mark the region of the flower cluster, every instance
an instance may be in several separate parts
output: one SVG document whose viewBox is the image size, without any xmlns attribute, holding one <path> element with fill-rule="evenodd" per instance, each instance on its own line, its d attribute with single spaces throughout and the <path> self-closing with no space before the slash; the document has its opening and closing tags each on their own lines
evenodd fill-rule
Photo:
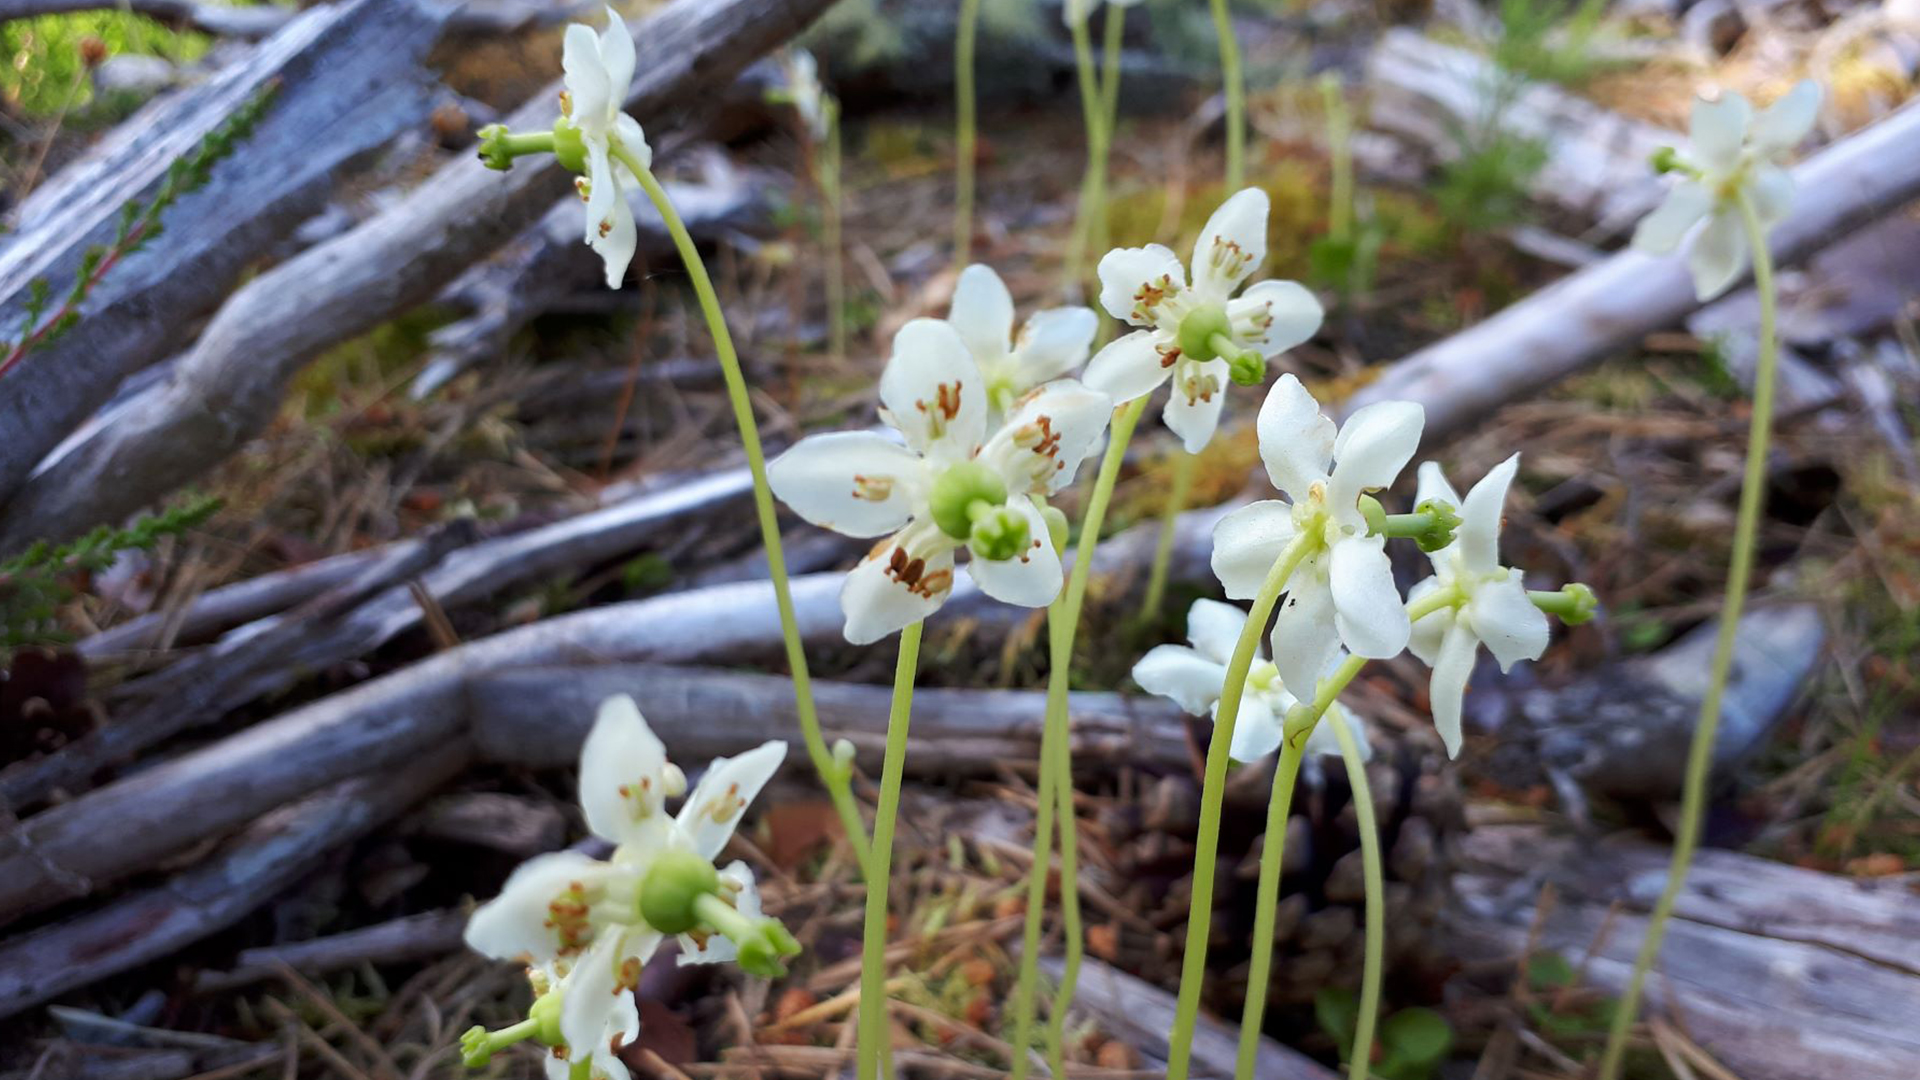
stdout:
<svg viewBox="0 0 1920 1080">
<path fill-rule="evenodd" d="M 1751 263 L 1751 248 L 1740 204 L 1747 202 L 1763 231 L 1785 218 L 1794 186 L 1779 161 L 1809 135 L 1818 117 L 1821 95 L 1817 84 L 1805 80 L 1757 115 L 1745 97 L 1730 91 L 1715 101 L 1697 100 L 1692 110 L 1688 154 L 1666 150 L 1656 157 L 1656 169 L 1683 177 L 1659 207 L 1638 224 L 1632 246 L 1655 255 L 1674 251 L 1692 234 L 1688 260 L 1698 297 L 1704 301 L 1722 293 L 1736 281 Z"/>
<path fill-rule="evenodd" d="M 1100 442 L 1113 407 L 1107 395 L 1063 376 L 1086 357 L 1095 328 L 1092 312 L 1057 309 L 1036 314 L 1016 341 L 1011 300 L 993 271 L 975 266 L 964 273 L 949 320 L 915 319 L 898 331 L 879 386 L 880 414 L 904 442 L 873 432 L 841 432 L 808 436 L 768 465 L 774 494 L 812 524 L 859 538 L 884 537 L 851 573 L 842 592 L 846 638 L 857 645 L 874 642 L 934 613 L 952 592 L 957 551 L 969 550 L 968 572 L 985 593 L 1007 603 L 1036 608 L 1052 602 L 1064 583 L 1059 549 L 1067 523 L 1046 499 L 1072 482 L 1081 464 Z"/>
<path fill-rule="evenodd" d="M 469 1063 L 477 1064 L 502 1045 L 532 1037 L 553 1049 L 548 1072 L 557 1080 L 584 1062 L 614 1080 L 626 1080 L 616 1051 L 638 1031 L 632 995 L 642 967 L 670 935 L 679 938 L 679 964 L 735 961 L 752 973 L 770 976 L 784 972 L 783 958 L 799 952 L 799 945 L 778 921 L 763 916 L 751 872 L 742 861 L 718 870 L 713 863 L 735 830 L 746 807 L 784 761 L 787 744 L 774 740 L 738 757 L 715 759 L 692 792 L 631 699 L 622 695 L 605 701 L 582 751 L 579 798 L 590 831 L 615 845 L 611 858 L 604 861 L 574 851 L 539 856 L 516 869 L 497 898 L 478 908 L 466 928 L 466 944 L 487 956 L 529 963 L 538 996 L 527 1023 L 497 1033 L 473 1028 L 462 1043 Z M 678 814 L 668 815 L 666 802 L 687 793 Z"/>
</svg>

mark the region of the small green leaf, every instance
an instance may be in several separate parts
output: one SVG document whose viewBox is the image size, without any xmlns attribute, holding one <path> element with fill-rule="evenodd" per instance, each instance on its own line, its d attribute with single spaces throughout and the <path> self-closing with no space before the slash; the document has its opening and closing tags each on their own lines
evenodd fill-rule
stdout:
<svg viewBox="0 0 1920 1080">
<path fill-rule="evenodd" d="M 1413 1007 L 1394 1013 L 1381 1025 L 1381 1040 L 1389 1052 L 1408 1064 L 1426 1065 L 1439 1061 L 1447 1055 L 1453 1043 L 1453 1032 L 1444 1018 L 1432 1009 Z"/>
<path fill-rule="evenodd" d="M 1557 989 L 1572 986 L 1576 980 L 1576 973 L 1570 963 L 1557 953 L 1542 953 L 1531 958 L 1527 966 L 1528 982 L 1534 989 Z"/>
<path fill-rule="evenodd" d="M 1357 1022 L 1358 1005 L 1356 995 L 1350 990 L 1338 988 L 1323 988 L 1316 992 L 1314 1001 L 1316 1021 L 1324 1032 L 1333 1038 L 1343 1059 L 1351 1058 L 1354 1033 Z"/>
</svg>

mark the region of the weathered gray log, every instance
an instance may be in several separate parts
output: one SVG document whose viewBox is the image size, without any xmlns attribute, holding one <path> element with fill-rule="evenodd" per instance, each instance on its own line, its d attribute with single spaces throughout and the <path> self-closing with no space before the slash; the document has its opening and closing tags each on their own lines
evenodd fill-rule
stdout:
<svg viewBox="0 0 1920 1080">
<path fill-rule="evenodd" d="M 747 654 L 778 651 L 781 631 L 768 582 L 750 582 L 680 593 L 583 611 L 522 627 L 468 644 L 299 709 L 34 815 L 0 836 L 0 923 L 76 898 L 337 780 L 431 753 L 461 736 L 471 707 L 466 681 L 483 672 L 588 661 L 733 662 Z M 826 572 L 793 580 L 798 629 L 808 642 L 839 640 L 844 622 L 837 598 L 845 575 Z M 963 574 L 939 620 L 964 621 L 979 634 L 1003 634 L 1038 613 L 988 601 Z M 1101 576 L 1145 568 L 1159 528 L 1150 522 L 1100 546 L 1095 567 Z M 1173 572 L 1185 576 L 1204 566 L 1215 510 L 1183 514 Z"/>
<path fill-rule="evenodd" d="M 223 993 L 245 985 L 277 977 L 283 965 L 306 974 L 323 974 L 368 963 L 388 963 L 436 957 L 460 948 L 468 913 L 463 911 L 437 911 L 404 917 L 325 937 L 248 949 L 240 952 L 229 970 L 201 972 L 192 985 L 197 993 Z"/>
<path fill-rule="evenodd" d="M 1505 687 L 1490 665 L 1482 670 L 1489 678 L 1476 680 L 1468 711 L 1480 725 L 1500 733 L 1493 774 L 1514 785 L 1542 771 L 1565 793 L 1568 779 L 1591 794 L 1620 799 L 1664 801 L 1677 798 L 1719 625 L 1716 618 L 1654 654 L 1607 665 L 1563 687 L 1514 691 Z M 1714 768 L 1717 776 L 1746 760 L 1769 739 L 1823 654 L 1826 627 L 1818 606 L 1810 604 L 1758 605 L 1743 616 L 1715 749 Z"/>
<path fill-rule="evenodd" d="M 1654 257 L 1629 249 L 1563 279 L 1474 326 L 1389 365 L 1379 377 L 1342 406 L 1348 412 L 1370 402 L 1400 398 L 1425 404 L 1427 440 L 1442 438 L 1498 408 L 1586 368 L 1650 332 L 1676 323 L 1699 306 L 1682 256 Z M 1774 230 L 1770 241 L 1777 261 L 1789 264 L 1920 197 L 1920 102 L 1911 102 L 1889 116 L 1822 151 L 1793 170 L 1797 188 L 1793 213 Z"/>
<path fill-rule="evenodd" d="M 1528 180 L 1528 193 L 1535 198 L 1592 220 L 1615 223 L 1635 219 L 1660 201 L 1665 185 L 1652 174 L 1647 161 L 1658 148 L 1684 142 L 1681 133 L 1623 116 L 1558 87 L 1505 74 L 1485 55 L 1433 40 L 1415 29 L 1389 28 L 1368 56 L 1365 75 L 1369 86 L 1368 126 L 1411 142 L 1441 162 L 1455 160 L 1475 146 L 1475 141 L 1496 126 L 1501 136 L 1539 143 L 1547 154 L 1543 166 Z"/>
<path fill-rule="evenodd" d="M 75 987 L 85 985 L 169 953 L 227 927 L 288 886 L 313 867 L 330 848 L 365 834 L 458 772 L 465 764 L 468 752 L 459 742 L 450 742 L 398 772 L 353 779 L 262 817 L 212 858 L 158 886 L 132 893 L 96 910 L 40 928 L 0 945 L 0 1017 L 11 1015 Z"/>
<path fill-rule="evenodd" d="M 289 687 L 306 674 L 363 655 L 422 623 L 424 615 L 413 590 L 415 585 L 448 610 L 541 579 L 562 570 L 595 565 L 628 552 L 676 522 L 717 511 L 750 492 L 750 476 L 742 466 L 540 528 L 470 545 L 448 557 L 456 539 L 464 544 L 468 531 L 444 532 L 442 544 L 398 545 L 343 586 L 337 599 L 319 598 L 325 609 L 303 608 L 241 627 L 202 654 L 128 685 L 120 694 L 139 703 L 118 713 L 113 723 L 38 760 L 24 762 L 0 772 L 0 806 L 24 807 L 191 727 L 215 722 L 235 707 Z"/>
<path fill-rule="evenodd" d="M 230 298 L 153 399 L 44 466 L 13 498 L 0 525 L 0 551 L 15 550 L 35 538 L 65 536 L 130 513 L 221 461 L 271 421 L 294 374 L 326 347 L 433 297 L 449 281 L 533 223 L 569 190 L 572 178 L 551 159 L 525 159 L 507 174 L 491 171 L 474 158 L 464 158 L 444 166 L 407 197 L 349 232 L 304 252 L 251 281 Z M 645 125 L 667 120 L 704 90 L 723 85 L 759 54 L 792 37 L 826 6 L 829 0 L 682 0 L 634 26 L 639 60 L 626 108 Z M 508 126 L 524 130 L 549 127 L 557 112 L 557 83 L 512 115 Z"/>
<path fill-rule="evenodd" d="M 243 7 L 185 0 L 0 0 L 0 22 L 51 14 L 122 10 L 147 16 L 169 25 L 193 29 L 212 35 L 247 39 L 264 37 L 280 30 L 298 15 L 297 10 L 270 5 Z M 456 5 L 446 20 L 448 33 L 475 34 L 509 34 L 566 20 L 596 9 L 596 3 L 584 0 L 544 3 L 533 0 L 467 0 Z"/>
<path fill-rule="evenodd" d="M 25 199 L 12 217 L 20 226 L 0 252 L 0 326 L 20 326 L 31 281 L 45 277 L 55 297 L 64 295 L 88 246 L 111 243 L 123 204 L 152 197 L 171 165 L 264 88 L 273 85 L 273 100 L 255 129 L 214 171 L 205 187 L 178 200 L 162 218 L 165 234 L 108 272 L 83 307 L 85 317 L 56 343 L 30 353 L 0 381 L 0 507 L 62 438 L 113 394 L 121 379 L 183 347 L 200 317 L 211 311 L 266 249 L 323 207 L 344 165 L 424 118 L 432 106 L 434 76 L 419 63 L 437 35 L 445 11 L 420 0 L 352 0 L 303 12 L 248 57 L 190 91 L 157 102 L 120 127 L 96 150 Z"/>
<path fill-rule="evenodd" d="M 631 694 L 677 758 L 689 761 L 734 754 L 773 737 L 788 740 L 798 762 L 802 750 L 791 682 L 783 677 L 653 664 L 595 664 L 588 666 L 521 668 L 476 676 L 469 681 L 471 731 L 477 754 L 483 759 L 537 767 L 568 766 L 575 761 L 601 701 L 615 693 Z M 1035 760 L 1046 705 L 1043 691 L 920 688 L 915 694 L 908 769 L 922 775 L 989 774 L 1012 762 Z M 1072 696 L 1076 762 L 1183 766 L 1191 760 L 1184 715 L 1171 701 L 1156 697 L 1085 691 Z M 844 737 L 853 743 L 862 766 L 877 771 L 883 753 L 891 692 L 884 686 L 824 681 L 814 683 L 815 701 L 829 740 Z"/>
<path fill-rule="evenodd" d="M 1649 1015 L 1672 1014 L 1687 1033 L 1743 1080 L 1907 1080 L 1920 1075 L 1920 904 L 1915 904 L 1913 877 L 1855 880 L 1725 851 L 1700 852 L 1668 929 L 1660 965 L 1647 983 Z M 1518 960 L 1527 947 L 1542 884 L 1555 885 L 1554 903 L 1539 927 L 1539 950 L 1559 952 L 1584 971 L 1585 983 L 1611 995 L 1623 990 L 1651 907 L 1665 881 L 1669 851 L 1642 843 L 1602 844 L 1550 836 L 1535 826 L 1478 828 L 1465 839 L 1463 856 L 1472 869 L 1454 877 L 1460 904 L 1451 929 L 1462 958 Z"/>
<path fill-rule="evenodd" d="M 1139 1050 L 1164 1066 L 1176 1004 L 1173 994 L 1092 957 L 1084 959 L 1072 1010 L 1095 1016 L 1102 1031 Z M 1235 1077 L 1239 1028 L 1202 1013 L 1195 1028 L 1191 1060 L 1192 1074 L 1198 1077 Z M 1338 1074 L 1313 1059 L 1267 1037 L 1261 1037 L 1253 1073 L 1262 1080 L 1336 1080 Z M 1061 958 L 1041 957 L 1038 967 L 1051 978 L 1059 979 L 1064 967 Z"/>
</svg>

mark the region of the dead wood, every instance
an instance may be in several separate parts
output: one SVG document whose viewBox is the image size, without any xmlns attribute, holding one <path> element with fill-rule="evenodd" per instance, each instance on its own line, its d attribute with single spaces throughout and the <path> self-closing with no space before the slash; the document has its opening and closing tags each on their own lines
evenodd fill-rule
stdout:
<svg viewBox="0 0 1920 1080">
<path fill-rule="evenodd" d="M 306 873 L 329 848 L 357 837 L 392 817 L 465 766 L 468 751 L 458 742 L 449 741 L 432 754 L 422 754 L 402 771 L 353 779 L 264 816 L 210 859 L 157 886 L 128 894 L 99 909 L 31 931 L 0 945 L 0 1017 L 11 1015 L 74 987 L 85 985 L 168 953 L 230 925 Z"/>
<path fill-rule="evenodd" d="M 201 972 L 192 985 L 198 993 L 220 993 L 278 976 L 284 967 L 306 974 L 324 974 L 368 963 L 389 963 L 437 957 L 460 948 L 468 912 L 451 910 L 412 915 L 321 938 L 243 950 L 229 970 Z"/>
<path fill-rule="evenodd" d="M 281 29 L 298 15 L 295 10 L 273 6 L 243 7 L 183 0 L 0 0 L 0 22 L 52 14 L 120 10 L 143 14 L 168 25 L 192 29 L 213 35 L 246 39 L 265 37 Z M 475 35 L 508 34 L 561 22 L 593 10 L 595 5 L 584 0 L 540 4 L 537 0 L 469 0 L 456 6 L 446 19 L 448 32 Z"/>
<path fill-rule="evenodd" d="M 1096 1018 L 1102 1031 L 1164 1063 L 1176 1005 L 1174 995 L 1090 956 L 1083 963 L 1073 1007 Z M 1191 1065 L 1194 1076 L 1230 1078 L 1236 1073 L 1238 1027 L 1204 1014 L 1199 1017 L 1193 1037 Z M 1260 1041 L 1254 1074 L 1264 1080 L 1336 1080 L 1337 1074 L 1311 1058 L 1264 1036 Z M 1064 962 L 1054 957 L 1041 957 L 1038 967 L 1051 978 L 1060 978 Z"/>
<path fill-rule="evenodd" d="M 453 279 L 537 220 L 570 190 L 571 177 L 554 161 L 528 159 L 503 175 L 466 156 L 444 166 L 407 197 L 355 228 L 260 275 L 233 295 L 159 390 L 115 424 L 96 431 L 38 472 L 10 503 L 0 530 L 0 551 L 16 549 L 36 538 L 64 536 L 131 513 L 219 462 L 262 429 L 277 412 L 288 381 L 324 348 L 428 300 Z M 827 6 L 827 0 L 681 0 L 634 26 L 639 59 L 627 110 L 645 125 L 657 122 L 704 90 L 722 86 L 758 55 L 795 35 Z M 549 127 L 557 112 L 558 82 L 512 115 L 508 126 L 523 131 Z"/>
<path fill-rule="evenodd" d="M 1649 1015 L 1673 1014 L 1679 1025 L 1743 1080 L 1804 1080 L 1811 1077 L 1847 1077 L 1851 1080 L 1909 1080 L 1920 1073 L 1920 910 L 1912 877 L 1855 880 L 1725 851 L 1700 852 L 1671 922 L 1659 967 L 1648 983 Z M 1650 909 L 1665 881 L 1669 851 L 1642 843 L 1595 843 L 1550 835 L 1534 825 L 1477 828 L 1466 840 L 1465 856 L 1476 868 L 1455 877 L 1460 903 L 1453 931 L 1463 958 L 1518 961 L 1527 946 L 1542 884 L 1553 885 L 1553 902 L 1539 922 L 1539 950 L 1559 952 L 1583 972 L 1584 983 L 1612 995 L 1623 990 Z"/>
<path fill-rule="evenodd" d="M 1563 279 L 1474 326 L 1393 363 L 1343 406 L 1346 413 L 1373 401 L 1404 398 L 1425 404 L 1427 438 L 1445 437 L 1509 402 L 1532 394 L 1632 344 L 1648 333 L 1678 322 L 1698 306 L 1683 257 L 1653 257 L 1629 249 Z M 1797 188 L 1793 214 L 1773 231 L 1772 244 L 1776 260 L 1790 264 L 1920 197 L 1920 102 L 1911 102 L 1893 114 L 1818 153 L 1793 171 Z"/>
<path fill-rule="evenodd" d="M 32 193 L 12 215 L 20 226 L 0 252 L 0 324 L 21 325 L 31 281 L 44 277 L 56 297 L 70 285 L 88 247 L 111 244 L 125 203 L 152 198 L 170 167 L 267 86 L 274 98 L 251 135 L 240 141 L 201 189 L 182 197 L 163 215 L 164 236 L 110 268 L 83 307 L 85 317 L 59 340 L 27 355 L 0 384 L 0 507 L 71 430 L 112 396 L 122 379 L 184 347 L 199 318 L 211 311 L 266 250 L 324 207 L 343 166 L 421 121 L 431 109 L 434 78 L 419 62 L 439 32 L 443 11 L 419 0 L 357 0 L 306 10 L 245 58 L 191 91 L 159 100 L 116 129 L 100 147 Z M 285 299 L 297 305 L 304 291 L 296 285 Z"/>
</svg>

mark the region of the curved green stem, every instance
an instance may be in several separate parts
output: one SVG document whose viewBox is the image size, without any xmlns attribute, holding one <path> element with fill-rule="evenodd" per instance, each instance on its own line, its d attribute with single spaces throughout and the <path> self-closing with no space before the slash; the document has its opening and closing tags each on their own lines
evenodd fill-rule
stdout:
<svg viewBox="0 0 1920 1080">
<path fill-rule="evenodd" d="M 1063 261 L 1064 283 L 1070 289 L 1080 283 L 1086 247 L 1093 239 L 1095 205 L 1102 202 L 1103 170 L 1096 170 L 1095 162 L 1104 162 L 1106 141 L 1103 109 L 1104 99 L 1095 65 L 1085 14 L 1072 21 L 1070 27 L 1088 149 L 1088 163 L 1084 173 L 1075 223 Z"/>
<path fill-rule="evenodd" d="M 1336 720 L 1332 725 L 1348 775 L 1361 843 L 1365 895 L 1363 972 L 1358 1014 L 1348 1075 L 1350 1080 L 1368 1080 L 1380 1001 L 1384 956 L 1384 876 L 1375 808 L 1359 746 L 1347 724 Z M 1332 679 L 1324 680 L 1320 693 L 1316 695 L 1315 708 L 1320 716 L 1365 663 L 1365 659 L 1351 656 Z"/>
<path fill-rule="evenodd" d="M 1235 1073 L 1236 1080 L 1253 1080 L 1260 1042 L 1273 953 L 1282 865 L 1291 803 L 1304 753 L 1305 739 L 1284 739 L 1275 770 L 1265 825 L 1264 840 L 1261 852 L 1255 923 L 1246 999 L 1244 1004 Z"/>
<path fill-rule="evenodd" d="M 1352 122 L 1338 75 L 1329 73 L 1323 76 L 1320 84 L 1327 120 L 1331 168 L 1330 193 L 1329 237 L 1343 243 L 1351 238 L 1354 214 L 1353 195 Z"/>
<path fill-rule="evenodd" d="M 807 662 L 796 619 L 772 494 L 767 479 L 765 460 L 749 395 L 736 351 L 709 274 L 684 223 L 653 173 L 637 158 L 616 143 L 613 154 L 634 174 L 666 225 L 692 283 L 713 341 L 752 478 L 754 502 L 793 682 L 797 711 L 807 752 L 828 791 L 859 863 L 865 868 L 870 858 L 866 832 L 851 791 L 850 778 L 837 766 L 822 734 L 813 698 Z"/>
<path fill-rule="evenodd" d="M 903 629 L 900 636 L 879 797 L 876 813 L 865 904 L 861 972 L 861 993 L 858 1008 L 857 1080 L 872 1080 L 879 1075 L 888 1038 L 885 977 L 888 895 L 891 855 L 897 817 L 915 677 L 923 624 L 917 621 Z"/>
<path fill-rule="evenodd" d="M 826 106 L 827 132 L 821 170 L 821 185 L 823 198 L 822 239 L 828 262 L 826 287 L 831 356 L 836 362 L 845 360 L 847 353 L 846 304 L 842 228 L 841 159 L 841 134 L 837 102 L 830 101 Z"/>
<path fill-rule="evenodd" d="M 1139 614 L 1144 622 L 1158 617 L 1167 581 L 1171 556 L 1177 533 L 1177 520 L 1186 507 L 1197 466 L 1197 456 L 1180 449 L 1176 451 L 1171 481 L 1162 515 L 1160 528 L 1147 586 Z"/>
<path fill-rule="evenodd" d="M 1088 585 L 1093 555 L 1129 441 L 1148 400 L 1144 394 L 1114 411 L 1108 444 L 1090 494 L 1073 563 L 1063 594 L 1049 608 L 1050 662 L 1047 705 L 1042 737 L 1033 858 L 1029 873 L 1022 952 L 1013 1001 L 1015 1058 L 1011 1064 L 1013 1080 L 1024 1080 L 1031 1066 L 1026 1050 L 1031 1044 L 1040 932 L 1051 859 L 1052 831 L 1056 810 L 1060 816 L 1063 873 L 1062 908 L 1066 947 L 1065 965 L 1050 1027 L 1050 1048 L 1059 1048 L 1059 1034 L 1083 954 L 1078 891 L 1072 875 L 1077 857 L 1071 769 L 1069 702 L 1071 660 L 1075 636 Z M 1056 1061 L 1054 1075 L 1061 1075 Z"/>
<path fill-rule="evenodd" d="M 1293 571 L 1321 543 L 1318 529 L 1299 533 L 1280 554 L 1256 596 L 1225 673 L 1207 753 L 1191 889 L 1190 908 L 1175 1017 L 1169 1037 L 1168 1080 L 1187 1080 L 1211 928 L 1217 850 L 1232 736 L 1252 661 L 1278 599 Z"/>
<path fill-rule="evenodd" d="M 961 0 L 956 37 L 955 83 L 956 103 L 956 133 L 954 249 L 956 270 L 963 269 L 969 262 L 973 226 L 976 129 L 975 46 L 981 0 Z"/>
<path fill-rule="evenodd" d="M 1726 586 L 1708 684 L 1691 743 L 1684 777 L 1682 807 L 1666 883 L 1650 917 L 1630 980 L 1613 1017 L 1599 1072 L 1600 1080 L 1616 1080 L 1621 1069 L 1628 1035 L 1639 1008 L 1646 976 L 1660 950 L 1667 927 L 1699 841 L 1708 794 L 1708 782 L 1726 686 L 1730 676 L 1740 620 L 1750 582 L 1761 510 L 1766 492 L 1766 464 L 1773 419 L 1778 352 L 1776 328 L 1777 301 L 1771 256 L 1764 229 L 1749 197 L 1742 191 L 1736 198 L 1753 256 L 1753 278 L 1760 302 L 1760 339 L 1744 474 Z"/>
<path fill-rule="evenodd" d="M 1209 0 L 1218 41 L 1225 102 L 1226 148 L 1226 188 L 1229 195 L 1243 186 L 1245 175 L 1245 92 L 1238 45 L 1233 33 L 1227 0 Z"/>
</svg>

